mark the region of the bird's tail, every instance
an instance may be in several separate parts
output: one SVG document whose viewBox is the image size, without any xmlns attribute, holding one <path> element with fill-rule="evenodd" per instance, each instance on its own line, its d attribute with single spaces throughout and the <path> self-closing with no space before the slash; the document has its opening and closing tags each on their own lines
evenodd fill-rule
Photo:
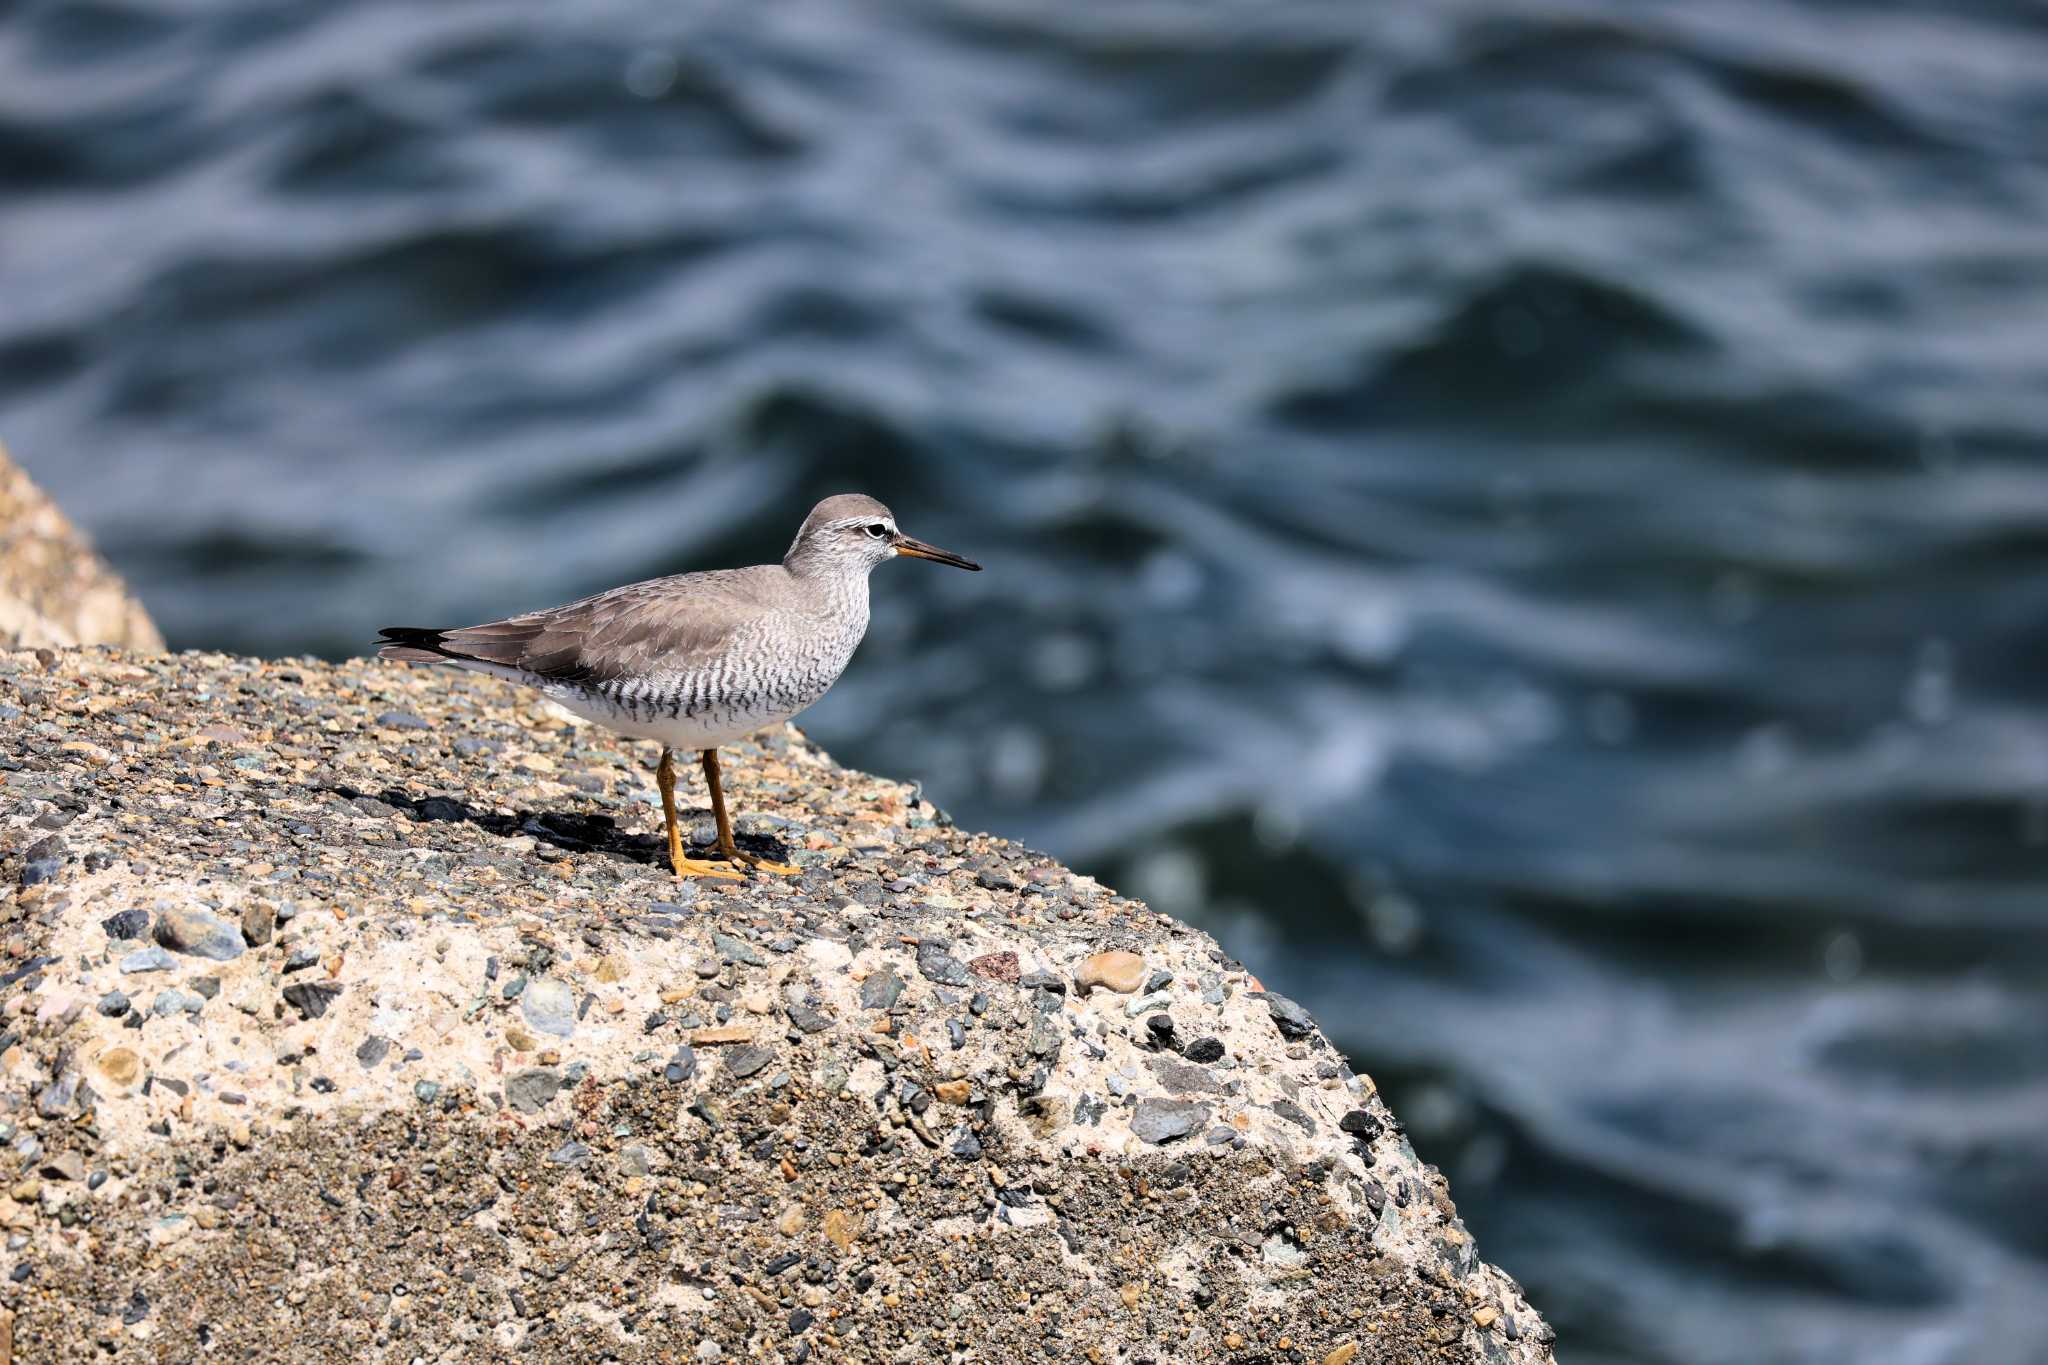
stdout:
<svg viewBox="0 0 2048 1365">
<path fill-rule="evenodd" d="M 416 663 L 461 662 L 465 657 L 445 648 L 446 631 L 441 629 L 396 626 L 381 628 L 378 655 L 382 659 Z"/>
</svg>

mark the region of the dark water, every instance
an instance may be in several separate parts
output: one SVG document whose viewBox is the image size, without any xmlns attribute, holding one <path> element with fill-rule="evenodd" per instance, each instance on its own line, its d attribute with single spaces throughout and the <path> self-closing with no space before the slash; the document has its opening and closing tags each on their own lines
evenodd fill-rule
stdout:
<svg viewBox="0 0 2048 1365">
<path fill-rule="evenodd" d="M 813 495 L 861 487 L 991 572 L 885 569 L 870 645 L 811 726 L 846 759 L 923 780 L 965 820 L 1024 836 L 1204 924 L 1332 1025 L 1447 1171 L 1487 1253 L 1529 1284 L 1572 1362 L 2022 1362 L 2048 1359 L 2048 187 L 2048 13 L 2037 4 L 1377 5 L 249 3 L 0 4 L 0 436 L 98 535 L 178 644 L 345 654 L 390 619 L 467 621 L 670 570 L 775 557 Z"/>
</svg>

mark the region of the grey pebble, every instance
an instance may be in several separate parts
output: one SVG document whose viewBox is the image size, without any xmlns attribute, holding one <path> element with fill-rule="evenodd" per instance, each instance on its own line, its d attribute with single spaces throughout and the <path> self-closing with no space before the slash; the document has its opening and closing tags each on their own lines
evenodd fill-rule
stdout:
<svg viewBox="0 0 2048 1365">
<path fill-rule="evenodd" d="M 104 995 L 98 1003 L 97 1010 L 101 1015 L 112 1018 L 126 1014 L 130 1007 L 129 998 L 120 990 L 113 990 Z"/>
<path fill-rule="evenodd" d="M 168 988 L 159 992 L 152 1003 L 151 1012 L 158 1017 L 166 1017 L 179 1013 L 198 1014 L 205 1003 L 204 998 L 173 988 Z"/>
<path fill-rule="evenodd" d="M 1048 1016 L 1041 1014 L 1036 1017 L 1026 1038 L 1026 1048 L 1034 1056 L 1047 1059 L 1056 1058 L 1061 1049 L 1062 1040 L 1059 1029 Z"/>
<path fill-rule="evenodd" d="M 743 1078 L 754 1075 L 765 1067 L 774 1057 L 773 1050 L 756 1045 L 745 1045 L 726 1055 L 726 1065 L 735 1077 Z"/>
<path fill-rule="evenodd" d="M 971 984 L 972 979 L 965 966 L 936 942 L 927 941 L 919 944 L 916 956 L 918 971 L 928 979 L 945 985 L 966 986 Z"/>
<path fill-rule="evenodd" d="M 534 1068 L 515 1073 L 505 1084 L 506 1101 L 516 1110 L 523 1113 L 535 1113 L 545 1107 L 557 1094 L 562 1084 L 561 1076 L 552 1069 Z"/>
<path fill-rule="evenodd" d="M 310 1020 L 323 1016 L 329 1006 L 342 992 L 342 985 L 329 982 L 300 982 L 284 988 L 282 993 L 284 1000 L 298 1010 L 302 1018 Z"/>
<path fill-rule="evenodd" d="M 1283 1036 L 1292 1039 L 1305 1038 L 1314 1032 L 1314 1024 L 1307 1011 L 1293 1000 L 1277 994 L 1267 993 L 1265 999 L 1270 1013 L 1277 1027 Z"/>
<path fill-rule="evenodd" d="M 787 1005 L 787 1013 L 792 1023 L 801 1031 L 807 1033 L 817 1033 L 825 1031 L 831 1027 L 832 1019 L 804 1001 Z"/>
<path fill-rule="evenodd" d="M 75 1100 L 80 1078 L 76 1071 L 66 1071 L 37 1095 L 36 1102 L 37 1112 L 46 1118 L 59 1118 L 68 1114 Z"/>
<path fill-rule="evenodd" d="M 571 1166 L 581 1166 L 587 1162 L 590 1156 L 590 1148 L 582 1142 L 572 1140 L 566 1142 L 549 1154 L 548 1160 L 556 1164 Z"/>
<path fill-rule="evenodd" d="M 1316 1131 L 1317 1126 L 1312 1118 L 1299 1106 L 1285 1099 L 1277 1099 L 1267 1106 L 1276 1114 L 1312 1134 Z"/>
<path fill-rule="evenodd" d="M 152 945 L 125 955 L 119 963 L 119 969 L 124 973 L 137 973 L 172 969 L 175 960 L 161 947 Z"/>
<path fill-rule="evenodd" d="M 230 961 L 244 953 L 248 946 L 238 925 L 206 910 L 182 907 L 163 911 L 157 918 L 154 933 L 157 943 L 174 951 L 217 961 Z"/>
<path fill-rule="evenodd" d="M 865 1010 L 886 1010 L 894 1006 L 901 995 L 905 984 L 890 967 L 870 975 L 860 985 L 860 1003 Z"/>
<path fill-rule="evenodd" d="M 1148 1065 L 1163 1085 L 1175 1094 L 1206 1093 L 1225 1093 L 1226 1084 L 1206 1069 L 1161 1056 L 1148 1059 Z"/>
<path fill-rule="evenodd" d="M 371 1069 L 378 1065 L 388 1054 L 392 1045 L 389 1040 L 377 1035 L 368 1035 L 355 1051 L 356 1060 L 364 1069 Z"/>
<path fill-rule="evenodd" d="M 541 978 L 530 982 L 520 997 L 521 1013 L 532 1028 L 566 1039 L 574 1033 L 576 1022 L 576 1007 L 573 993 L 566 983 L 552 978 Z"/>
<path fill-rule="evenodd" d="M 1210 1106 L 1196 1102 L 1155 1098 L 1146 1098 L 1139 1101 L 1131 1117 L 1131 1131 L 1143 1141 L 1157 1145 L 1181 1139 L 1208 1124 L 1212 1112 Z"/>
<path fill-rule="evenodd" d="M 712 938 L 714 948 L 724 957 L 752 966 L 765 966 L 767 960 L 756 948 L 731 935 L 714 931 Z"/>
</svg>

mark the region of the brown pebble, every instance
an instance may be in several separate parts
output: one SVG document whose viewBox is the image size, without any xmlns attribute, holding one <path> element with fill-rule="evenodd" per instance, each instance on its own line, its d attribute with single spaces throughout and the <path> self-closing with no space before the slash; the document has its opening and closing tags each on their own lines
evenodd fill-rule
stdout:
<svg viewBox="0 0 2048 1365">
<path fill-rule="evenodd" d="M 1145 975 L 1145 962 L 1139 955 L 1126 951 L 1115 950 L 1096 954 L 1084 960 L 1075 978 L 1084 989 L 1099 985 L 1117 993 L 1135 993 L 1143 983 Z"/>
<path fill-rule="evenodd" d="M 134 1051 L 125 1047 L 115 1047 L 100 1055 L 97 1064 L 102 1075 L 113 1084 L 124 1087 L 133 1085 L 140 1077 L 140 1059 Z"/>
<path fill-rule="evenodd" d="M 1020 964 L 1017 954 L 1012 951 L 1000 951 L 976 957 L 966 964 L 970 972 L 987 979 L 1014 984 L 1020 979 Z"/>
<path fill-rule="evenodd" d="M 731 1026 L 694 1029 L 690 1036 L 691 1043 L 697 1046 L 748 1043 L 753 1040 L 755 1031 L 750 1028 Z"/>
</svg>

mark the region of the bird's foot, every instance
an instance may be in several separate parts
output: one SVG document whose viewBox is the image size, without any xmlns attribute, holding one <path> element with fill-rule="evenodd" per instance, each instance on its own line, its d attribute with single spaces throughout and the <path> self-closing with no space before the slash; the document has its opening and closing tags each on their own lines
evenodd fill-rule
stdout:
<svg viewBox="0 0 2048 1365">
<path fill-rule="evenodd" d="M 719 862 L 679 857 L 672 860 L 674 875 L 679 882 L 689 877 L 701 877 L 737 880 L 745 880 L 745 874 Z"/>
<path fill-rule="evenodd" d="M 719 856 L 733 863 L 737 863 L 750 869 L 772 874 L 788 876 L 798 874 L 801 870 L 793 865 L 775 862 L 746 852 L 734 845 L 718 849 Z"/>
</svg>

